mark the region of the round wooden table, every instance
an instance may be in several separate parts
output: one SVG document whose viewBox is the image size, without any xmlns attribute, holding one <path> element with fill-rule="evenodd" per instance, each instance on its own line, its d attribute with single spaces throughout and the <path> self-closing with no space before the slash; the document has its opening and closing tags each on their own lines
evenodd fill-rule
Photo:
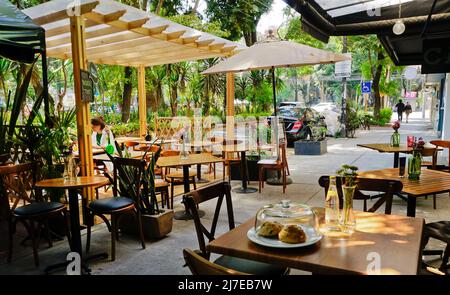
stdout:
<svg viewBox="0 0 450 295">
<path fill-rule="evenodd" d="M 81 232 L 78 201 L 78 190 L 81 189 L 91 187 L 99 187 L 110 184 L 110 182 L 106 177 L 100 176 L 80 176 L 73 180 L 70 180 L 62 178 L 48 179 L 40 181 L 35 184 L 35 187 L 39 189 L 67 189 L 69 193 L 70 223 L 71 241 L 71 251 L 79 253 L 81 258 L 82 254 Z"/>
</svg>

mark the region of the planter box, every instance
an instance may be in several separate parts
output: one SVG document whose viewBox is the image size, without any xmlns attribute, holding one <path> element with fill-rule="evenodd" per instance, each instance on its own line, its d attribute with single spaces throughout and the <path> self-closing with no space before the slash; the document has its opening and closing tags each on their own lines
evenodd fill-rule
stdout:
<svg viewBox="0 0 450 295">
<path fill-rule="evenodd" d="M 295 155 L 321 155 L 327 153 L 327 139 L 320 141 L 305 141 L 301 140 L 297 141 L 294 143 Z"/>
<path fill-rule="evenodd" d="M 142 215 L 142 222 L 143 230 L 145 238 L 154 239 L 160 239 L 164 237 L 172 231 L 173 221 L 173 210 L 165 209 L 161 209 L 161 213 L 157 215 L 150 215 L 146 214 Z M 135 235 L 139 235 L 137 224 L 137 221 L 134 217 L 132 213 L 128 213 L 121 217 L 119 223 L 119 227 L 123 232 Z"/>
<path fill-rule="evenodd" d="M 252 157 L 251 159 L 247 159 L 248 175 L 248 179 L 251 181 L 258 181 L 259 177 L 258 173 L 258 169 L 257 162 L 261 159 L 258 157 L 259 158 Z M 231 179 L 234 180 L 242 180 L 241 175 L 241 164 L 236 164 L 231 166 Z"/>
</svg>

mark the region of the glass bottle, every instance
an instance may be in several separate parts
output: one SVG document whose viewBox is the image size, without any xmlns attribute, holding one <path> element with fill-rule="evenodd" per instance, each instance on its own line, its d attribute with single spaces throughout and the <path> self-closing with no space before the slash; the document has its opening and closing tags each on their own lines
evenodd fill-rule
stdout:
<svg viewBox="0 0 450 295">
<path fill-rule="evenodd" d="M 356 226 L 356 222 L 353 210 L 353 197 L 357 186 L 348 186 L 342 185 L 343 199 L 343 209 L 340 218 L 340 225 L 341 231 L 348 234 L 352 234 L 354 231 Z"/>
<path fill-rule="evenodd" d="M 400 145 L 400 135 L 398 131 L 399 130 L 395 130 L 391 137 L 391 142 L 390 142 L 392 147 L 399 147 Z"/>
<path fill-rule="evenodd" d="M 326 230 L 331 231 L 340 231 L 339 220 L 339 198 L 336 183 L 336 176 L 330 176 L 329 181 L 329 186 L 328 191 L 326 196 L 325 207 L 325 226 Z"/>
</svg>

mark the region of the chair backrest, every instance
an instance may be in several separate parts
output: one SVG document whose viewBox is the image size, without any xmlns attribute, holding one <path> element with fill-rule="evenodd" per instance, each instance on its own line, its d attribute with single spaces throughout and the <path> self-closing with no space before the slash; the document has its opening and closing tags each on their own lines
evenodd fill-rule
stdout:
<svg viewBox="0 0 450 295">
<path fill-rule="evenodd" d="M 286 148 L 286 144 L 284 143 L 280 143 L 279 147 L 280 149 L 280 153 L 281 161 L 283 166 L 287 166 L 288 164 L 287 159 Z"/>
<path fill-rule="evenodd" d="M 183 249 L 183 253 L 184 259 L 192 274 L 195 275 L 248 275 L 248 274 L 240 272 L 227 268 L 211 262 L 195 252 L 189 249 Z"/>
<path fill-rule="evenodd" d="M 169 156 L 176 156 L 180 154 L 180 151 L 172 150 L 164 150 L 166 151 L 162 151 L 161 154 L 162 157 Z"/>
<path fill-rule="evenodd" d="M 113 160 L 114 167 L 113 178 L 113 192 L 114 196 L 118 196 L 120 194 L 121 197 L 127 197 L 133 199 L 137 208 L 141 209 L 141 200 L 142 202 L 141 193 L 141 189 L 143 182 L 143 178 L 144 170 L 146 166 L 146 161 L 142 159 L 125 158 L 115 157 Z"/>
<path fill-rule="evenodd" d="M 10 154 L 1 154 L 0 157 L 0 165 L 5 165 L 8 161 L 10 158 Z"/>
<path fill-rule="evenodd" d="M 377 192 L 382 193 L 377 201 L 371 208 L 366 211 L 370 212 L 374 212 L 377 210 L 385 203 L 385 214 L 391 214 L 392 208 L 392 203 L 393 195 L 401 192 L 403 188 L 403 184 L 399 181 L 395 180 L 378 179 L 362 178 L 358 178 L 357 187 L 355 194 L 354 199 L 364 200 L 369 198 L 370 196 L 364 194 L 363 192 Z M 343 202 L 342 185 L 342 181 L 340 177 L 337 177 L 336 180 L 337 187 L 340 203 L 340 207 L 342 210 Z M 325 189 L 325 197 L 328 191 L 329 183 L 329 176 L 321 176 L 319 180 L 319 185 Z"/>
<path fill-rule="evenodd" d="M 442 140 L 432 140 L 434 141 L 430 141 L 430 143 L 436 146 L 449 149 L 449 165 L 448 165 L 450 169 L 450 141 Z"/>
<path fill-rule="evenodd" d="M 206 249 L 205 235 L 207 237 L 209 242 L 215 239 L 215 233 L 220 212 L 224 197 L 225 198 L 227 209 L 229 229 L 232 230 L 235 226 L 232 203 L 229 183 L 225 181 L 223 182 L 217 182 L 199 189 L 191 192 L 183 196 L 183 201 L 193 217 L 199 244 L 199 248 L 203 256 L 208 259 L 210 255 Z M 216 206 L 210 231 L 206 229 L 201 222 L 198 212 L 197 206 L 202 203 L 213 199 L 217 199 Z"/>
<path fill-rule="evenodd" d="M 10 208 L 15 209 L 20 201 L 29 202 L 39 201 L 37 196 L 34 191 L 34 186 L 36 182 L 37 178 L 38 171 L 36 162 L 27 163 L 12 165 L 0 166 L 0 189 L 3 192 L 7 192 L 9 196 L 14 198 L 13 206 Z"/>
<path fill-rule="evenodd" d="M 432 169 L 434 169 L 436 168 L 437 160 L 437 152 L 438 152 L 437 148 L 425 148 L 420 151 L 422 157 L 432 157 Z"/>
</svg>

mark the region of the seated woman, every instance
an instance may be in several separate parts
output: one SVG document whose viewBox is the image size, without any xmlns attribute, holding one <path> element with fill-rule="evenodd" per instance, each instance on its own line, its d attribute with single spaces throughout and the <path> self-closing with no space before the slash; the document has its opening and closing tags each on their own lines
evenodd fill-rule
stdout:
<svg viewBox="0 0 450 295">
<path fill-rule="evenodd" d="M 117 152 L 115 142 L 114 136 L 110 129 L 106 127 L 102 117 L 96 117 L 91 119 L 92 131 L 93 131 L 92 136 L 92 147 L 95 149 L 106 149 L 107 146 L 112 145 L 115 154 Z M 113 167 L 112 162 L 106 162 L 105 165 L 107 171 L 112 171 Z"/>
</svg>

